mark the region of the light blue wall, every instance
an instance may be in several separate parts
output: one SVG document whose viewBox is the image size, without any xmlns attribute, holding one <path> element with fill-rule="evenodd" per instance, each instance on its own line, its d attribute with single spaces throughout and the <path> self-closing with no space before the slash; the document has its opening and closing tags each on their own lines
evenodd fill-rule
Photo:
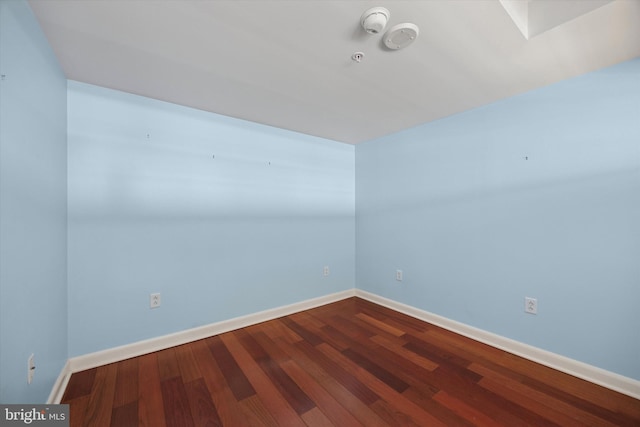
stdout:
<svg viewBox="0 0 640 427">
<path fill-rule="evenodd" d="M 67 82 L 25 1 L 0 0 L 0 138 L 0 403 L 44 401 L 67 358 L 348 289 L 353 286 L 640 380 L 640 311 L 634 308 L 640 292 L 640 60 L 635 60 L 507 100 L 354 147 L 69 81 L 67 122 Z M 26 386 L 26 358 L 34 352 L 38 366 L 34 384 Z M 523 296 L 538 297 L 539 315 L 523 314 Z M 162 308 L 148 309 L 150 292 L 162 292 Z M 404 270 L 404 282 L 395 282 L 395 269 Z M 322 277 L 323 265 L 330 265 L 331 276 Z M 68 215 L 66 202 L 68 161 Z"/>
<path fill-rule="evenodd" d="M 355 149 L 351 146 L 76 82 L 69 82 L 68 112 L 69 304 L 70 356 L 76 356 L 353 288 L 355 284 Z M 149 310 L 149 293 L 162 293 L 162 307 Z M 330 266 L 330 276 L 322 276 L 323 265 Z"/>
<path fill-rule="evenodd" d="M 365 143 L 356 147 L 357 287 L 495 333 L 640 380 L 640 311 L 637 304 L 640 299 L 640 60 L 637 59 L 471 111 Z M 524 314 L 524 296 L 538 298 L 539 315 Z M 395 269 L 403 269 L 404 281 L 395 281 Z"/>
<path fill-rule="evenodd" d="M 27 3 L 23 1 L 1 0 L 0 5 L 0 85 L 0 403 L 30 403 L 45 402 L 67 358 L 66 225 L 66 80 Z M 33 383 L 27 386 L 27 359 L 31 353 L 35 354 L 36 370 Z"/>
</svg>

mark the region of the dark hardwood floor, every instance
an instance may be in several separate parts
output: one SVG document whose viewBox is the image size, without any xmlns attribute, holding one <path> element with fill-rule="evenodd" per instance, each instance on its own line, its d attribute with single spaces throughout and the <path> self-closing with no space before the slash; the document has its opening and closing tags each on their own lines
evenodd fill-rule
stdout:
<svg viewBox="0 0 640 427">
<path fill-rule="evenodd" d="M 188 344 L 89 370 L 72 375 L 62 402 L 70 404 L 71 426 L 196 426 L 470 426 L 640 426 L 640 401 L 534 363 L 358 298 L 350 299 Z"/>
</svg>

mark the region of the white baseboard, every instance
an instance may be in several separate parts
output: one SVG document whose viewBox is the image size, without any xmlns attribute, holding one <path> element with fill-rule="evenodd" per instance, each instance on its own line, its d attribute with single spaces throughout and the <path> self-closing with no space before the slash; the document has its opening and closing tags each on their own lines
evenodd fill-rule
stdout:
<svg viewBox="0 0 640 427">
<path fill-rule="evenodd" d="M 70 362 L 71 361 L 67 360 L 57 379 L 47 400 L 47 404 L 59 404 L 62 399 L 72 373 L 70 369 Z"/>
<path fill-rule="evenodd" d="M 640 400 L 640 381 L 633 379 L 572 359 L 449 319 L 429 312 L 358 289 L 352 289 L 337 293 L 220 322 L 130 344 L 71 358 L 67 362 L 59 376 L 48 399 L 48 403 L 59 403 L 62 398 L 71 374 L 77 372 L 191 342 L 320 306 L 355 296 L 408 315 L 502 350 L 630 396 Z"/>
<path fill-rule="evenodd" d="M 640 400 L 640 381 L 627 377 L 554 353 L 498 335 L 401 303 L 362 290 L 356 289 L 356 296 L 427 322 L 472 339 L 568 374 L 602 386 Z"/>
<path fill-rule="evenodd" d="M 71 358 L 68 362 L 70 373 L 73 373 L 157 351 L 195 341 L 248 326 L 324 305 L 344 299 L 355 296 L 355 289 L 344 291 L 276 308 L 207 325 L 137 342 L 88 354 Z"/>
</svg>

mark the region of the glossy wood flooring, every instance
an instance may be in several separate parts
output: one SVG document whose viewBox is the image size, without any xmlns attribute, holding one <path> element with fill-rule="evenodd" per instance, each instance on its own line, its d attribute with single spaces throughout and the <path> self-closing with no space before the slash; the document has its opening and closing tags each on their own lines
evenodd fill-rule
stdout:
<svg viewBox="0 0 640 427">
<path fill-rule="evenodd" d="M 70 380 L 62 402 L 70 404 L 71 426 L 196 426 L 367 426 L 640 426 L 640 401 L 561 373 L 360 299 L 351 298 L 339 302 L 192 343 L 74 374 Z"/>
</svg>

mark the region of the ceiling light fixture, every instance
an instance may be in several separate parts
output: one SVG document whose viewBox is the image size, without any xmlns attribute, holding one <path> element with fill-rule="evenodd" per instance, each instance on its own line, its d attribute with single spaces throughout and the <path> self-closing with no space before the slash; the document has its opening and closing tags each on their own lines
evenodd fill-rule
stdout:
<svg viewBox="0 0 640 427">
<path fill-rule="evenodd" d="M 415 24 L 409 23 L 404 23 L 393 26 L 384 36 L 383 39 L 384 44 L 390 49 L 397 50 L 404 48 L 411 44 L 417 38 L 419 33 L 419 29 Z"/>
<path fill-rule="evenodd" d="M 382 7 L 376 7 L 366 10 L 361 17 L 360 21 L 362 26 L 367 33 L 372 34 L 377 34 L 383 31 L 387 24 L 390 14 L 386 8 Z"/>
</svg>

